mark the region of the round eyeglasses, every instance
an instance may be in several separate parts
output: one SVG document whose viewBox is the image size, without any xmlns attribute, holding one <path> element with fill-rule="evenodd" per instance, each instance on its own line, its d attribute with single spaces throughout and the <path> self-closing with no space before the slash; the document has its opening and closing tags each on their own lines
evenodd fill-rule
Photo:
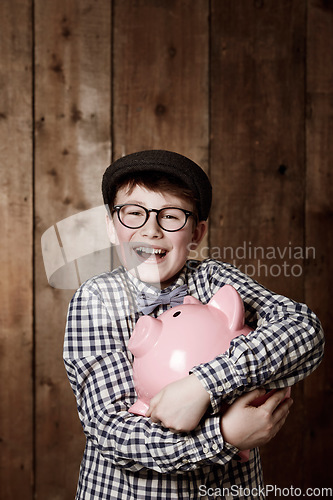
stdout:
<svg viewBox="0 0 333 500">
<path fill-rule="evenodd" d="M 148 209 L 140 205 L 134 204 L 123 204 L 121 205 L 117 205 L 113 207 L 113 212 L 117 212 L 118 220 L 126 227 L 132 229 L 137 229 L 143 227 L 147 221 L 151 212 L 157 213 L 156 214 L 157 223 L 164 231 L 173 232 L 181 230 L 186 224 L 189 217 L 192 216 L 196 217 L 193 212 L 183 209 L 175 207 L 168 207 L 160 209 Z"/>
</svg>

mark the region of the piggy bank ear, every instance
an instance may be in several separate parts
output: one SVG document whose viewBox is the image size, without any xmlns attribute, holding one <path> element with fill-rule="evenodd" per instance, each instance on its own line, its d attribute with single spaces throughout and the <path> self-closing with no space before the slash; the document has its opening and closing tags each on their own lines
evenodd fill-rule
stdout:
<svg viewBox="0 0 333 500">
<path fill-rule="evenodd" d="M 242 329 L 244 325 L 244 315 L 245 317 L 243 301 L 240 296 L 236 290 L 230 285 L 224 285 L 211 299 L 208 304 L 209 307 L 215 307 L 226 315 L 228 320 L 228 324 L 229 328 L 233 331 L 237 331 Z"/>
<path fill-rule="evenodd" d="M 183 304 L 201 305 L 203 304 L 199 301 L 199 300 L 192 296 L 188 295 L 187 294 L 184 298 Z"/>
<path fill-rule="evenodd" d="M 152 349 L 157 342 L 160 336 L 162 329 L 162 321 L 156 318 L 148 316 L 142 316 L 138 320 L 134 329 L 131 337 L 128 344 L 129 349 L 135 357 L 140 357 L 147 353 L 151 349 Z"/>
</svg>

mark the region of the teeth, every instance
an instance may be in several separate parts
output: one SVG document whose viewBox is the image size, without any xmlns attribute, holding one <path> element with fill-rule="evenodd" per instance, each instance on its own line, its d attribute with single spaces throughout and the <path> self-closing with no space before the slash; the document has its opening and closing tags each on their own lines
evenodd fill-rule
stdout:
<svg viewBox="0 0 333 500">
<path fill-rule="evenodd" d="M 136 251 L 151 254 L 161 254 L 165 253 L 165 250 L 160 249 L 156 249 L 148 247 L 138 247 L 137 246 Z"/>
</svg>

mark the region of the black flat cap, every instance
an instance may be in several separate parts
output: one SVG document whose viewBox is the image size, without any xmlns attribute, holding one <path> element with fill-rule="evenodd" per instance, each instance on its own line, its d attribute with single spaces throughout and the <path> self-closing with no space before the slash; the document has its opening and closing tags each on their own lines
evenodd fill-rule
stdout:
<svg viewBox="0 0 333 500">
<path fill-rule="evenodd" d="M 121 178 L 133 174 L 148 171 L 164 173 L 179 179 L 191 190 L 198 201 L 199 217 L 200 220 L 206 220 L 209 214 L 212 198 L 212 186 L 205 172 L 195 162 L 184 156 L 174 152 L 163 150 L 146 150 L 127 155 L 118 159 L 107 168 L 104 174 L 102 182 L 102 191 L 104 202 L 108 206 L 110 202 L 110 194 L 113 190 L 113 185 L 121 180 Z"/>
</svg>

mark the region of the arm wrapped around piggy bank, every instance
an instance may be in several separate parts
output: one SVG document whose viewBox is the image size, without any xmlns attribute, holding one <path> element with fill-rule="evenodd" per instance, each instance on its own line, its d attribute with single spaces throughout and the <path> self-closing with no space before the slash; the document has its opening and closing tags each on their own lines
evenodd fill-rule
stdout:
<svg viewBox="0 0 333 500">
<path fill-rule="evenodd" d="M 148 410 L 150 400 L 165 386 L 188 375 L 191 369 L 199 364 L 208 362 L 228 350 L 231 340 L 241 335 L 246 336 L 252 331 L 245 323 L 244 305 L 238 292 L 230 285 L 224 285 L 211 299 L 205 306 L 199 300 L 191 296 L 186 296 L 182 305 L 176 306 L 164 312 L 157 318 L 146 316 L 140 317 L 135 327 L 128 346 L 134 356 L 133 367 L 133 377 L 138 399 L 130 408 L 130 412 L 144 416 Z M 252 405 L 259 406 L 272 394 L 268 393 L 259 400 L 253 401 Z M 241 452 L 241 458 L 244 462 L 248 457 L 248 452 Z"/>
</svg>

